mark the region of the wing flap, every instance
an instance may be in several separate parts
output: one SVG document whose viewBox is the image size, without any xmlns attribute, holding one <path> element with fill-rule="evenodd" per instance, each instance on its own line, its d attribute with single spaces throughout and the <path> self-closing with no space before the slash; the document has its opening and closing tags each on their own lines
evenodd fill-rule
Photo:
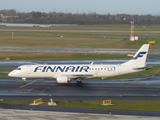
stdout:
<svg viewBox="0 0 160 120">
<path fill-rule="evenodd" d="M 73 79 L 78 78 L 90 78 L 97 77 L 95 75 L 91 74 L 62 74 L 57 76 L 66 76 L 70 78 L 75 78 Z"/>
</svg>

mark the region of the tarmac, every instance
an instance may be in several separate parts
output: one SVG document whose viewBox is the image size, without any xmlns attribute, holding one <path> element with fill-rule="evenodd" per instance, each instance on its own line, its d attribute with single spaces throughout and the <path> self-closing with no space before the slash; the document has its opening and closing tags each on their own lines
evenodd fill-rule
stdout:
<svg viewBox="0 0 160 120">
<path fill-rule="evenodd" d="M 11 100 L 31 100 L 36 99 L 41 97 L 45 100 L 49 100 L 49 98 L 53 98 L 53 100 L 101 100 L 105 99 L 118 100 L 160 100 L 160 95 L 159 91 L 160 87 L 159 88 L 160 82 L 158 81 L 160 74 L 158 74 L 150 79 L 142 80 L 144 79 L 136 80 L 128 80 L 124 81 L 118 80 L 106 80 L 108 81 L 100 80 L 84 80 L 84 85 L 78 88 L 74 82 L 67 85 L 58 85 L 55 81 L 47 79 L 38 81 L 32 83 L 33 79 L 27 80 L 30 84 L 24 87 L 21 80 L 14 80 L 13 78 L 5 79 L 0 79 L 0 90 L 1 92 L 0 99 Z M 105 110 L 91 109 L 68 108 L 56 107 L 30 106 L 28 105 L 20 105 L 0 104 L 0 120 L 15 120 L 13 119 L 20 120 L 56 120 L 60 119 L 69 120 L 75 119 L 82 120 L 91 120 L 89 119 L 98 120 L 104 120 L 108 119 L 115 120 L 129 120 L 127 119 L 134 120 L 140 119 L 145 120 L 149 120 L 151 119 L 156 120 L 160 120 L 160 112 L 154 112 L 132 111 L 127 111 L 111 110 L 103 109 Z"/>
<path fill-rule="evenodd" d="M 141 116 L 121 115 L 115 115 L 111 113 L 104 114 L 100 114 L 82 113 L 78 113 L 64 112 L 60 112 L 44 111 L 26 110 L 22 110 L 4 109 L 0 109 L 0 120 L 108 120 L 106 119 L 115 120 L 140 120 L 138 119 L 145 120 L 159 120 L 160 118 L 160 117 Z"/>
<path fill-rule="evenodd" d="M 98 48 L 59 48 L 43 47 L 13 47 L 1 46 L 0 49 L 1 52 L 30 52 L 45 53 L 82 53 L 86 54 L 88 53 L 101 54 L 134 54 L 136 53 L 138 49 L 114 49 Z M 160 50 L 158 49 L 150 49 L 149 52 L 149 54 L 154 55 L 160 55 Z"/>
</svg>

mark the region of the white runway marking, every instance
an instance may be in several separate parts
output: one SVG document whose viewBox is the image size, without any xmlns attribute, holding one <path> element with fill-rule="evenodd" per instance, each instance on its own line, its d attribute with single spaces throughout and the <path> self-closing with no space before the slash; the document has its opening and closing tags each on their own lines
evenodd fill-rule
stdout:
<svg viewBox="0 0 160 120">
<path fill-rule="evenodd" d="M 30 83 L 24 85 L 19 88 L 24 88 L 25 87 L 38 81 L 38 80 L 42 80 L 41 79 L 37 79 L 35 80 Z"/>
</svg>

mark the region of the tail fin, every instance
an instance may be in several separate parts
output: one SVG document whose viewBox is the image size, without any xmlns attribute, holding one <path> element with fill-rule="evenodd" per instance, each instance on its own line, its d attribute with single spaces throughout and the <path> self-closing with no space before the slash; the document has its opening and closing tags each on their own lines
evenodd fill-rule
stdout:
<svg viewBox="0 0 160 120">
<path fill-rule="evenodd" d="M 121 64 L 124 65 L 134 65 L 140 67 L 144 67 L 145 65 L 146 60 L 149 48 L 149 44 L 144 44 L 133 57 L 132 59 L 124 63 Z"/>
</svg>

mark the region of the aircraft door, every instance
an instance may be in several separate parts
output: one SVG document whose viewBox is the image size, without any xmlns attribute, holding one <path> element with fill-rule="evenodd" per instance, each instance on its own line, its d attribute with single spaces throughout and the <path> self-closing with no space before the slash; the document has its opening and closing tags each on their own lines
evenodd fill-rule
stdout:
<svg viewBox="0 0 160 120">
<path fill-rule="evenodd" d="M 119 66 L 118 64 L 118 73 L 121 74 L 122 69 L 120 64 Z"/>
<path fill-rule="evenodd" d="M 31 67 L 32 66 L 28 65 L 27 64 L 26 69 L 27 74 L 30 74 L 31 72 Z"/>
</svg>

